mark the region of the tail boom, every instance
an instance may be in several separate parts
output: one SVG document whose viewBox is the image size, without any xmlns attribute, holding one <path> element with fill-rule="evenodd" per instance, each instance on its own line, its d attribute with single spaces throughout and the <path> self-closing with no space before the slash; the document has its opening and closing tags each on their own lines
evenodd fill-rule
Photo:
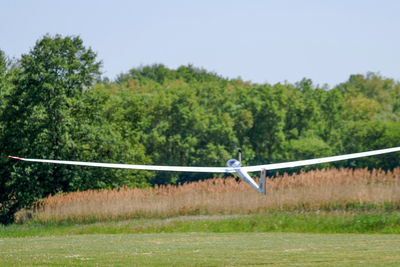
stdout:
<svg viewBox="0 0 400 267">
<path fill-rule="evenodd" d="M 237 176 L 238 176 L 262 194 L 265 195 L 266 193 L 266 189 L 265 185 L 266 175 L 267 172 L 265 168 L 261 172 L 260 183 L 258 186 L 256 183 L 249 175 L 248 173 L 239 168 L 234 170 L 236 171 L 235 172 Z"/>
</svg>

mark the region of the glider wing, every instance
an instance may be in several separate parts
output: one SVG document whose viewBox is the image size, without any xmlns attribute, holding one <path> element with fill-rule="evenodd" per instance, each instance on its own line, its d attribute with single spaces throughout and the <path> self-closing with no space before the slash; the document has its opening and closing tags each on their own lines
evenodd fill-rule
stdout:
<svg viewBox="0 0 400 267">
<path fill-rule="evenodd" d="M 83 166 L 104 167 L 114 168 L 131 169 L 146 170 L 167 171 L 190 172 L 199 172 L 222 173 L 231 173 L 236 172 L 234 168 L 226 167 L 194 167 L 172 166 L 137 165 L 127 164 L 119 164 L 84 162 L 73 161 L 53 160 L 18 158 L 20 157 L 8 156 L 11 158 L 26 161 L 58 164 L 77 165 Z M 343 155 L 337 156 L 314 159 L 281 163 L 262 165 L 242 167 L 241 170 L 248 172 L 262 171 L 263 169 L 270 170 L 288 168 L 323 163 L 338 161 L 382 154 L 400 151 L 400 147 L 396 147 L 392 148 L 366 152 Z"/>
<path fill-rule="evenodd" d="M 143 165 L 119 164 L 102 163 L 84 162 L 72 161 L 52 160 L 34 159 L 22 158 L 11 156 L 8 157 L 12 158 L 25 161 L 34 162 L 48 163 L 59 164 L 76 165 L 85 166 L 102 167 L 115 168 L 129 169 L 148 170 L 167 171 L 190 172 L 199 172 L 220 173 L 228 173 L 235 172 L 234 168 L 222 167 L 197 167 L 165 166 Z"/>
<path fill-rule="evenodd" d="M 400 151 L 400 147 L 393 147 L 395 148 L 384 149 L 365 152 L 351 154 L 329 157 L 321 158 L 306 160 L 289 162 L 254 166 L 242 167 L 242 170 L 249 172 L 261 171 L 262 169 L 271 170 L 303 166 L 315 164 L 331 162 L 357 158 L 376 155 Z"/>
</svg>

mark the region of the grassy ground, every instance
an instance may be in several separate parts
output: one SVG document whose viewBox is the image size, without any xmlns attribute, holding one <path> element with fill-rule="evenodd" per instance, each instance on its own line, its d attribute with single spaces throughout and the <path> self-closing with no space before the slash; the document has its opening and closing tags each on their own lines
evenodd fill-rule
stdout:
<svg viewBox="0 0 400 267">
<path fill-rule="evenodd" d="M 285 174 L 266 181 L 267 195 L 255 193 L 254 189 L 245 182 L 237 182 L 234 178 L 218 179 L 210 179 L 179 185 L 157 186 L 153 188 L 124 188 L 109 190 L 90 190 L 50 196 L 39 202 L 33 210 L 23 210 L 17 213 L 17 221 L 22 223 L 34 221 L 41 223 L 85 223 L 102 222 L 112 220 L 150 218 L 162 218 L 192 215 L 210 215 L 257 214 L 266 212 L 303 211 L 311 212 L 324 211 L 354 210 L 365 211 L 400 211 L 400 168 L 395 168 L 392 173 L 379 170 L 369 171 L 365 169 L 319 170 L 290 175 Z"/>
<path fill-rule="evenodd" d="M 253 266 L 257 265 L 286 266 L 400 266 L 400 214 L 379 212 L 350 212 L 304 213 L 277 212 L 253 215 L 188 216 L 166 219 L 148 219 L 116 221 L 88 224 L 28 224 L 0 227 L 0 266 L 196 266 Z"/>
<path fill-rule="evenodd" d="M 0 227 L 0 237 L 16 237 L 39 236 L 66 235 L 97 234 L 123 234 L 152 233 L 166 233 L 207 232 L 222 233 L 245 232 L 286 232 L 309 233 L 325 233 L 330 234 L 334 233 L 393 234 L 400 234 L 400 213 L 396 212 L 345 212 L 328 212 L 324 213 L 312 212 L 307 213 L 285 212 L 274 212 L 252 215 L 230 215 L 208 216 L 187 216 L 164 219 L 148 219 L 102 222 L 89 224 L 33 224 L 13 225 L 5 227 Z"/>
<path fill-rule="evenodd" d="M 206 266 L 254 266 L 258 265 L 281 266 L 400 266 L 400 239 L 399 235 L 311 234 L 277 233 L 196 233 L 187 233 L 127 234 L 106 235 L 102 234 L 90 235 L 10 238 L 0 239 L 0 266 L 193 266 L 197 265 Z"/>
</svg>

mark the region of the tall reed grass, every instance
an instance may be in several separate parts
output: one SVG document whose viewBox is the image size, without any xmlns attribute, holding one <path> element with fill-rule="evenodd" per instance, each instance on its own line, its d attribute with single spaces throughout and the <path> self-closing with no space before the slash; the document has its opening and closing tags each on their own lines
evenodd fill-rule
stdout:
<svg viewBox="0 0 400 267">
<path fill-rule="evenodd" d="M 395 168 L 393 172 L 389 171 L 358 169 L 339 169 L 317 170 L 290 175 L 284 174 L 269 178 L 266 183 L 267 195 L 262 195 L 257 192 L 246 183 L 232 178 L 223 179 L 217 178 L 196 182 L 175 185 L 159 186 L 145 189 L 131 188 L 123 188 L 111 190 L 91 190 L 80 192 L 74 192 L 63 195 L 50 196 L 45 199 L 32 210 L 26 210 L 17 214 L 17 221 L 22 223 L 32 219 L 41 223 L 88 222 L 138 218 L 152 218 L 200 214 L 242 214 L 259 213 L 269 211 L 319 211 L 361 209 L 379 209 L 394 210 L 400 208 L 400 168 Z"/>
</svg>

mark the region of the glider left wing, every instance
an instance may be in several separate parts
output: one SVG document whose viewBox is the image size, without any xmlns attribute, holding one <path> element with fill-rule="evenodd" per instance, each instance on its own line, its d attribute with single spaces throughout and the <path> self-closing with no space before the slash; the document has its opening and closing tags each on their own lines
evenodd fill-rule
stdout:
<svg viewBox="0 0 400 267">
<path fill-rule="evenodd" d="M 82 166 L 103 167 L 114 168 L 129 169 L 148 170 L 167 171 L 190 172 L 199 172 L 220 173 L 228 173 L 235 172 L 234 168 L 224 167 L 195 167 L 173 166 L 165 166 L 143 165 L 121 164 L 100 163 L 86 162 L 72 161 L 52 160 L 34 159 L 24 158 L 9 156 L 11 158 L 26 161 L 33 162 L 50 163 L 57 164 L 78 165 Z"/>
</svg>

